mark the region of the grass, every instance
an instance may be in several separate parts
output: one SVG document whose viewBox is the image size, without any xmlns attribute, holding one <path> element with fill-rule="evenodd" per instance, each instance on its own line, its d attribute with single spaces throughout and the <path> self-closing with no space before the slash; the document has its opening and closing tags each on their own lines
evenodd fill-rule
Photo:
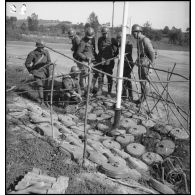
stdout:
<svg viewBox="0 0 195 195">
<path fill-rule="evenodd" d="M 21 34 L 16 36 L 17 35 L 11 35 L 6 37 L 6 40 L 9 41 L 15 41 L 17 40 L 29 42 L 35 42 L 36 40 L 41 38 L 42 39 L 46 42 L 49 43 L 69 43 L 69 41 L 68 37 L 58 36 L 53 36 L 35 35 L 29 35 Z M 168 43 L 168 38 L 162 38 L 161 41 L 152 41 L 153 45 L 156 50 L 163 50 L 180 51 L 188 51 L 190 50 L 190 46 L 183 46 L 179 45 L 171 44 Z M 128 40 L 131 40 L 134 46 L 135 47 L 136 47 L 136 43 L 135 39 L 131 38 Z"/>
</svg>

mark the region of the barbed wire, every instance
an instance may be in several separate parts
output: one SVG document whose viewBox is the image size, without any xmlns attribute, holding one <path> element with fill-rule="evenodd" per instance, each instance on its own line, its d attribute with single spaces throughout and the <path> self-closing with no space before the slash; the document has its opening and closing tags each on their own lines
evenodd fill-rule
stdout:
<svg viewBox="0 0 195 195">
<path fill-rule="evenodd" d="M 136 78 L 120 77 L 114 76 L 96 68 L 95 67 L 104 63 L 111 60 L 117 59 L 120 57 L 116 56 L 115 57 L 99 62 L 101 63 L 95 63 L 93 66 L 93 63 L 92 63 L 88 65 L 74 59 L 66 55 L 47 46 L 44 46 L 47 48 L 51 50 L 52 51 L 64 56 L 64 57 L 68 58 L 73 61 L 82 65 L 90 70 L 96 71 L 103 74 L 113 78 L 115 79 L 112 81 L 116 82 L 115 80 L 121 79 L 124 80 L 128 80 L 128 81 L 137 83 L 140 82 L 144 82 L 147 80 L 135 79 Z M 165 72 L 169 74 L 169 73 L 173 75 L 179 76 L 187 80 L 176 80 L 172 81 L 170 80 L 164 81 L 158 80 L 160 81 L 148 80 L 149 84 L 154 83 L 164 83 L 181 82 L 189 82 L 189 79 L 182 75 L 168 71 L 156 68 L 154 68 L 153 66 L 149 68 L 152 69 L 156 71 L 160 71 Z M 188 114 L 181 109 L 178 105 L 176 105 L 174 101 L 163 100 L 165 99 L 160 95 L 158 93 L 159 97 L 157 99 L 163 101 L 167 103 L 171 103 L 171 104 L 175 105 L 177 111 L 179 109 L 188 116 Z M 70 73 L 66 74 L 59 74 L 54 76 L 54 79 L 69 76 L 70 76 L 75 73 Z M 24 83 L 17 83 L 20 85 L 30 85 L 37 82 L 36 79 L 35 81 Z M 32 91 L 35 91 L 33 90 L 25 90 L 21 92 L 18 92 L 17 90 L 17 94 L 20 94 Z M 148 68 L 147 66 L 138 64 L 139 63 L 132 63 L 138 67 L 144 67 Z M 47 77 L 49 78 L 39 78 L 43 81 L 46 80 L 50 81 L 51 79 L 51 77 Z M 90 74 L 94 74 L 91 71 L 84 75 L 82 75 L 82 77 L 86 77 Z M 57 91 L 63 92 L 61 91 L 70 91 L 67 89 L 61 89 L 57 90 L 53 90 L 56 92 Z M 137 94 L 141 94 L 140 92 L 131 89 L 133 91 L 137 93 Z M 52 63 L 44 66 L 44 67 L 49 66 L 54 64 Z M 148 95 L 150 94 L 146 94 L 146 96 L 150 97 L 155 98 L 155 97 Z M 51 92 L 51 90 L 42 90 L 44 91 Z M 125 58 L 126 56 L 129 53 L 125 53 Z M 10 92 L 9 88 L 6 92 Z M 62 102 L 67 102 L 65 101 L 59 101 Z M 152 87 L 154 88 L 153 84 Z M 75 89 L 74 87 L 73 91 Z M 53 101 L 56 102 L 58 101 Z"/>
</svg>

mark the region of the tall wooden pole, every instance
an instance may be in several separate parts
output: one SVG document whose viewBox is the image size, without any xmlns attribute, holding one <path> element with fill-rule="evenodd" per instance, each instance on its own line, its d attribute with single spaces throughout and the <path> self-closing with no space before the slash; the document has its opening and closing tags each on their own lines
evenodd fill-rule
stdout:
<svg viewBox="0 0 195 195">
<path fill-rule="evenodd" d="M 121 78 L 117 79 L 117 100 L 115 109 L 115 113 L 114 122 L 112 130 L 116 130 L 120 125 L 121 106 L 121 100 L 123 80 L 122 77 L 123 77 L 124 61 L 125 54 L 126 36 L 127 26 L 128 8 L 128 2 L 125 1 L 124 3 L 123 16 L 122 33 L 121 46 L 120 59 L 119 57 L 120 61 L 118 69 L 118 74 L 117 76 Z"/>
<path fill-rule="evenodd" d="M 116 1 L 113 1 L 113 5 L 112 18 L 112 37 L 114 33 L 114 28 L 113 30 L 114 24 L 113 25 L 114 21 L 114 2 Z"/>
</svg>

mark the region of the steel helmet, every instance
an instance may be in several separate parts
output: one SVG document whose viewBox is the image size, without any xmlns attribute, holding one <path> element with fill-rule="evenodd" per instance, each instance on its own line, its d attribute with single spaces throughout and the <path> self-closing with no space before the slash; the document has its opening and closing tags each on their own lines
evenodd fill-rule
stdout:
<svg viewBox="0 0 195 195">
<path fill-rule="evenodd" d="M 73 37 L 76 33 L 74 29 L 70 28 L 72 29 L 69 29 L 68 34 L 69 37 Z"/>
<path fill-rule="evenodd" d="M 103 27 L 101 31 L 102 34 L 107 34 L 109 30 L 108 27 Z"/>
<path fill-rule="evenodd" d="M 132 32 L 142 32 L 143 31 L 141 26 L 137 25 L 139 24 L 134 24 L 132 27 Z"/>
<path fill-rule="evenodd" d="M 36 42 L 36 47 L 40 48 L 44 48 L 45 46 L 45 44 L 43 40 L 40 40 Z"/>
<path fill-rule="evenodd" d="M 72 66 L 71 69 L 70 73 L 80 73 L 80 69 L 76 66 Z"/>
<path fill-rule="evenodd" d="M 89 39 L 94 37 L 94 29 L 92 27 L 88 27 L 86 30 L 85 35 L 88 39 L 89 37 Z"/>
</svg>

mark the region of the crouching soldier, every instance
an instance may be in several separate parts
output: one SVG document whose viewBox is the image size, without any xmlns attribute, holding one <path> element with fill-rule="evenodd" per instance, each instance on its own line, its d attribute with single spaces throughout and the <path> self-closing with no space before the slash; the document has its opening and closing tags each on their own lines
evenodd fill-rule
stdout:
<svg viewBox="0 0 195 195">
<path fill-rule="evenodd" d="M 65 107 L 71 103 L 76 104 L 81 102 L 82 100 L 81 94 L 81 90 L 79 82 L 79 76 L 81 72 L 79 68 L 76 66 L 72 66 L 71 69 L 70 74 L 66 76 L 63 77 L 62 82 L 62 89 L 61 87 L 62 95 L 62 99 L 66 102 L 62 105 Z"/>
<path fill-rule="evenodd" d="M 45 105 L 48 106 L 49 96 L 48 97 L 49 83 L 49 78 L 51 74 L 52 66 L 50 65 L 54 65 L 51 62 L 50 56 L 48 51 L 44 49 L 44 43 L 43 41 L 39 41 L 37 42 L 36 43 L 36 49 L 32 51 L 29 53 L 25 62 L 25 65 L 30 74 L 32 74 L 34 77 L 36 81 L 39 98 L 38 101 L 41 105 L 44 105 L 44 101 L 45 101 Z"/>
</svg>

